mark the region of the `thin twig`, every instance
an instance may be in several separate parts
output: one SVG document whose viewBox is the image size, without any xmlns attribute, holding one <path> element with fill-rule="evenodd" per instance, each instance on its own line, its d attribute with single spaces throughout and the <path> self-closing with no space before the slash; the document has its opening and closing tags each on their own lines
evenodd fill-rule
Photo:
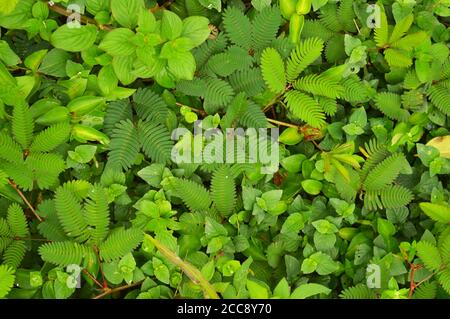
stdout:
<svg viewBox="0 0 450 319">
<path fill-rule="evenodd" d="M 14 181 L 10 179 L 8 179 L 8 183 L 13 187 L 25 203 L 37 219 L 41 222 L 43 221 L 43 218 L 39 216 L 33 207 L 25 196 Z"/>
<path fill-rule="evenodd" d="M 416 282 L 415 287 L 416 289 L 419 285 L 428 280 L 436 274 L 434 273 L 433 273 L 429 275 L 417 283 Z"/>
<path fill-rule="evenodd" d="M 86 269 L 81 270 L 98 286 L 102 289 L 104 289 L 103 285 Z"/>
<path fill-rule="evenodd" d="M 109 289 L 105 276 L 103 270 L 102 266 L 102 262 L 101 262 L 99 253 L 98 248 L 94 246 L 94 248 L 93 246 L 99 264 L 100 272 L 102 276 L 103 282 L 103 288 L 105 289 Z"/>
<path fill-rule="evenodd" d="M 108 295 L 124 290 L 140 285 L 143 281 L 142 279 L 141 281 L 134 283 L 122 286 L 116 288 L 110 289 L 105 290 L 104 292 L 92 298 L 93 299 L 100 299 Z"/>
<path fill-rule="evenodd" d="M 14 240 L 28 241 L 37 241 L 52 242 L 52 240 L 50 240 L 42 238 L 21 237 L 16 236 L 11 238 Z"/>
<path fill-rule="evenodd" d="M 279 99 L 284 93 L 285 92 L 281 93 L 277 95 L 264 107 L 262 111 L 263 111 L 263 113 L 267 112 L 271 107 L 277 103 Z"/>
<path fill-rule="evenodd" d="M 295 128 L 299 129 L 300 127 L 297 125 L 276 120 L 269 118 L 268 117 L 267 121 L 273 124 L 279 125 L 287 127 Z"/>
<path fill-rule="evenodd" d="M 71 11 L 70 11 L 63 7 L 53 3 L 49 2 L 47 4 L 50 10 L 59 14 L 68 17 L 75 13 Z M 98 26 L 100 29 L 109 31 L 113 29 L 112 26 L 99 24 L 96 20 L 85 16 L 80 15 L 80 21 L 85 24 L 92 24 Z"/>
<path fill-rule="evenodd" d="M 176 105 L 179 107 L 187 107 L 192 111 L 199 114 L 204 117 L 207 116 L 207 113 L 203 110 L 188 106 L 178 102 L 176 102 Z"/>
<path fill-rule="evenodd" d="M 158 251 L 172 263 L 177 266 L 181 268 L 184 273 L 196 284 L 203 288 L 205 297 L 213 299 L 219 299 L 219 296 L 213 286 L 209 282 L 202 274 L 197 268 L 185 261 L 184 261 L 167 247 L 157 240 L 151 236 L 145 233 L 146 238 L 158 249 Z"/>
</svg>

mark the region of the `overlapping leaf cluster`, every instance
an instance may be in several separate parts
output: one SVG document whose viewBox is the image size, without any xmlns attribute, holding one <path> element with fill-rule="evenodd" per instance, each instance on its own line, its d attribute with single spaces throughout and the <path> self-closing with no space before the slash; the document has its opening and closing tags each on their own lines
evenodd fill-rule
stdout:
<svg viewBox="0 0 450 319">
<path fill-rule="evenodd" d="M 0 3 L 0 298 L 199 298 L 450 298 L 450 186 L 450 136 L 448 125 L 450 111 L 449 2 L 440 0 L 395 1 L 305 0 L 240 1 L 180 0 L 166 2 L 151 0 L 13 0 Z M 262 174 L 262 159 L 250 164 L 244 156 L 231 163 L 223 161 L 235 150 L 222 144 L 235 136 L 223 133 L 230 128 L 268 128 L 279 126 L 279 167 L 275 173 Z M 198 161 L 174 163 L 173 151 L 193 152 L 192 145 L 222 150 L 214 163 L 211 153 Z M 194 134 L 198 128 L 215 130 L 222 140 Z M 171 138 L 175 128 L 188 133 L 178 140 Z"/>
</svg>

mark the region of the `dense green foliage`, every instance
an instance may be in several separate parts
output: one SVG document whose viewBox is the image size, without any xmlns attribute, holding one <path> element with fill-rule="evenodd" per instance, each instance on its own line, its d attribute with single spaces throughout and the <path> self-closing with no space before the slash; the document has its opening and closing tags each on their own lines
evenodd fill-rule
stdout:
<svg viewBox="0 0 450 319">
<path fill-rule="evenodd" d="M 448 127 L 450 111 L 449 0 L 385 0 L 376 2 L 361 0 L 251 0 L 178 0 L 158 3 L 153 0 L 0 0 L 0 298 L 299 298 L 401 298 L 450 298 L 450 135 Z M 173 150 L 191 153 L 190 143 L 198 141 L 202 151 L 225 145 L 194 133 L 199 119 L 203 129 L 279 127 L 279 170 L 263 174 L 261 154 L 257 161 L 213 162 L 209 152 L 199 162 L 174 163 Z M 174 140 L 171 132 L 180 127 L 188 132 L 181 140 Z M 236 149 L 222 148 L 223 160 Z"/>
</svg>

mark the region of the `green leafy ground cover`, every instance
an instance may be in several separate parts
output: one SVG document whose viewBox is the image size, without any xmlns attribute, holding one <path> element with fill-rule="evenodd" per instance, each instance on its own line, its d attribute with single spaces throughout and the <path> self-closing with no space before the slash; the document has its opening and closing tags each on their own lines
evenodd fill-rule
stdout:
<svg viewBox="0 0 450 319">
<path fill-rule="evenodd" d="M 326 1 L 282 0 L 179 0 L 164 2 L 137 0 L 0 0 L 0 298 L 301 298 L 376 298 L 397 299 L 450 298 L 450 209 L 449 205 L 450 141 L 447 118 L 450 114 L 449 0 Z M 215 141 L 190 134 L 178 142 L 170 138 L 173 130 L 181 127 L 193 133 L 196 120 L 206 129 L 279 127 L 279 169 L 269 174 L 260 171 L 264 163 L 174 163 L 171 152 L 198 138 L 205 150 Z"/>
</svg>

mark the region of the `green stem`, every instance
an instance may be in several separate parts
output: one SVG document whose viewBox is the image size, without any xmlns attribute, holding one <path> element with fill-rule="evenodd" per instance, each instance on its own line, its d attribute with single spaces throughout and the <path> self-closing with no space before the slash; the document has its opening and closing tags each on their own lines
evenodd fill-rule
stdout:
<svg viewBox="0 0 450 319">
<path fill-rule="evenodd" d="M 197 268 L 185 261 L 184 261 L 167 247 L 157 240 L 150 235 L 145 233 L 146 238 L 158 249 L 160 253 L 172 263 L 177 266 L 195 283 L 201 286 L 204 292 L 205 298 L 218 299 L 220 298 L 212 285 L 208 282 Z"/>
</svg>

